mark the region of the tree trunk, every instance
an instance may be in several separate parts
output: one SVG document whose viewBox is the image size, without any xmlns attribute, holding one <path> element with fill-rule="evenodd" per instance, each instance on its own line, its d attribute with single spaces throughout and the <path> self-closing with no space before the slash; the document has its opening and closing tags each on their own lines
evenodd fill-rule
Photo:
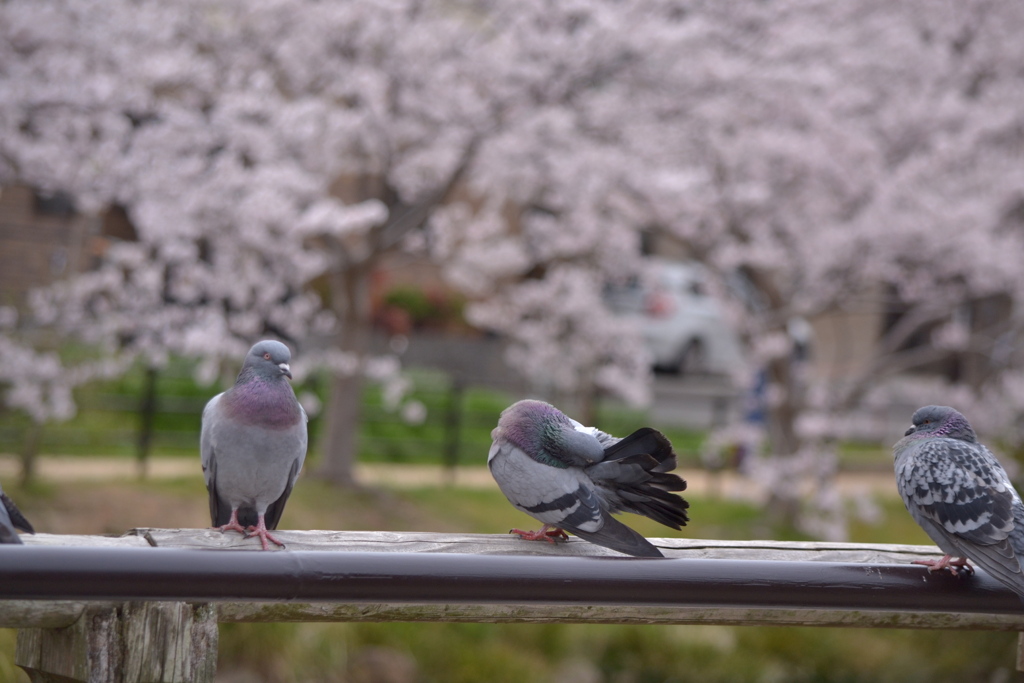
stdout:
<svg viewBox="0 0 1024 683">
<path fill-rule="evenodd" d="M 784 397 L 777 403 L 770 401 L 766 411 L 769 445 L 772 456 L 787 457 L 795 455 L 799 450 L 800 445 L 794 424 L 802 406 L 804 387 L 800 386 L 801 379 L 799 371 L 795 368 L 793 359 L 787 357 L 773 360 L 769 365 L 768 372 L 770 383 L 782 391 Z"/>
<path fill-rule="evenodd" d="M 33 420 L 31 425 L 27 428 L 22 453 L 21 463 L 22 467 L 21 476 L 21 486 L 26 487 L 35 480 L 37 459 L 42 433 L 42 424 Z"/>
<path fill-rule="evenodd" d="M 157 387 L 157 382 L 159 371 L 154 366 L 146 367 L 139 411 L 139 428 L 136 452 L 137 475 L 140 480 L 144 480 L 148 472 L 148 466 L 154 428 L 154 420 L 156 411 Z"/>
<path fill-rule="evenodd" d="M 351 487 L 356 485 L 354 467 L 358 453 L 358 442 L 357 435 L 361 412 L 361 398 L 364 382 L 362 373 L 350 375 L 332 376 L 329 402 L 323 416 L 326 420 L 324 433 L 321 440 L 323 457 L 317 475 L 337 485 Z"/>
<path fill-rule="evenodd" d="M 463 152 L 461 161 L 444 183 L 433 192 L 427 192 L 421 200 L 411 204 L 402 204 L 393 189 L 387 186 L 383 177 L 363 176 L 365 183 L 347 189 L 355 190 L 355 196 L 346 196 L 344 183 L 336 184 L 331 192 L 349 202 L 375 198 L 387 202 L 390 214 L 387 223 L 373 231 L 366 239 L 364 252 L 338 241 L 335 245 L 341 266 L 330 274 L 331 307 L 342 325 L 336 341 L 339 350 L 355 355 L 362 365 L 369 355 L 372 331 L 372 306 L 370 298 L 371 275 L 380 258 L 399 244 L 411 232 L 422 226 L 436 207 L 445 202 L 467 171 L 477 149 L 479 138 L 473 137 Z M 352 376 L 336 376 L 332 379 L 329 403 L 323 415 L 327 422 L 321 442 L 322 463 L 317 475 L 338 484 L 348 486 L 355 485 L 354 467 L 357 456 L 357 437 L 361 416 L 362 396 L 365 380 L 361 366 Z"/>
<path fill-rule="evenodd" d="M 772 360 L 768 365 L 769 393 L 781 392 L 782 396 L 768 401 L 766 408 L 766 424 L 770 459 L 774 460 L 775 466 L 783 479 L 788 480 L 810 474 L 802 471 L 797 456 L 803 445 L 796 429 L 796 420 L 804 407 L 804 392 L 802 372 L 795 367 L 796 361 L 788 356 Z M 771 488 L 766 506 L 769 516 L 777 523 L 796 528 L 800 523 L 803 505 L 799 492 L 803 488 L 795 481 L 786 481 Z"/>
<path fill-rule="evenodd" d="M 329 401 L 323 416 L 326 422 L 321 442 L 322 463 L 315 474 L 333 483 L 343 486 L 356 486 L 354 468 L 358 453 L 358 431 L 361 418 L 362 396 L 365 383 L 362 367 L 352 374 L 332 376 Z M 331 274 L 332 305 L 342 324 L 336 342 L 338 349 L 354 355 L 363 363 L 370 352 L 372 316 L 369 286 L 373 265 L 372 261 L 348 268 Z"/>
</svg>

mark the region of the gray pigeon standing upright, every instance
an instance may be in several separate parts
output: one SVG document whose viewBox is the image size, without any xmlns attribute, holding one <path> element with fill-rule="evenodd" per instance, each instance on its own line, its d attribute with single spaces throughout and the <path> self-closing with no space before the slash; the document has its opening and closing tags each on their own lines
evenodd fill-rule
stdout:
<svg viewBox="0 0 1024 683">
<path fill-rule="evenodd" d="M 670 491 L 685 491 L 686 483 L 681 477 L 668 473 L 676 467 L 677 459 L 667 438 L 655 429 L 643 428 L 624 438 L 615 438 L 597 429 L 583 426 L 548 403 L 534 400 L 522 400 L 505 409 L 492 433 L 493 443 L 488 454 L 488 466 L 500 489 L 514 506 L 544 524 L 539 531 L 511 530 L 523 539 L 555 541 L 556 537 L 566 539 L 565 529 L 592 543 L 634 556 L 663 557 L 662 553 L 641 535 L 612 517 L 611 513 L 626 511 L 645 516 L 677 530 L 687 523 L 687 501 Z"/>
<path fill-rule="evenodd" d="M 267 340 L 256 343 L 249 351 L 234 386 L 208 401 L 202 416 L 201 443 L 202 466 L 208 491 L 212 524 L 222 531 L 235 530 L 247 536 L 259 536 L 264 551 L 268 549 L 268 540 L 280 546 L 285 545 L 268 532 L 277 528 L 282 512 L 304 462 L 307 446 L 307 417 L 288 381 L 291 377 L 289 348 L 277 341 Z"/>
<path fill-rule="evenodd" d="M 17 529 L 34 534 L 34 530 L 32 526 L 17 508 L 12 500 L 0 489 L 0 544 L 23 544 L 16 530 Z"/>
<path fill-rule="evenodd" d="M 961 567 L 971 572 L 970 559 L 1024 599 L 1024 505 L 1005 471 L 989 450 L 978 442 L 975 432 L 965 417 L 953 408 L 942 406 L 926 406 L 916 411 L 912 418 L 913 425 L 893 447 L 897 485 L 908 511 L 946 555 L 939 560 L 922 560 L 914 563 L 926 565 L 932 572 L 948 568 L 955 576 Z"/>
</svg>

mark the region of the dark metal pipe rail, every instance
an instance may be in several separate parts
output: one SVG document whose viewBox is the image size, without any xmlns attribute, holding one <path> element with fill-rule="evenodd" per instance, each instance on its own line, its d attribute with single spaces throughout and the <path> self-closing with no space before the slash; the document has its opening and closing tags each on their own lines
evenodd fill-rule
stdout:
<svg viewBox="0 0 1024 683">
<path fill-rule="evenodd" d="M 0 599 L 61 600 L 286 601 L 356 603 L 447 603 L 719 606 L 1010 614 L 1024 614 L 1024 603 L 982 571 L 964 579 L 910 565 L 833 563 L 829 562 L 470 555 L 429 553 L 300 551 L 252 552 L 174 549 L 57 547 L 5 546 L 0 553 Z"/>
</svg>

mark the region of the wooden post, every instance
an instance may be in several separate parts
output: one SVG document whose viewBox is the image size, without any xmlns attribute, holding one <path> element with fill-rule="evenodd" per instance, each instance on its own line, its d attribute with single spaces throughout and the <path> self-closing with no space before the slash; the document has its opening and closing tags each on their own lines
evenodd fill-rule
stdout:
<svg viewBox="0 0 1024 683">
<path fill-rule="evenodd" d="M 81 618 L 69 627 L 20 629 L 18 635 L 15 663 L 26 672 L 33 683 L 66 683 L 73 681 L 96 683 L 213 683 L 216 668 L 218 636 L 216 608 L 209 604 L 190 604 L 178 602 L 135 602 L 112 606 L 87 607 Z"/>
</svg>

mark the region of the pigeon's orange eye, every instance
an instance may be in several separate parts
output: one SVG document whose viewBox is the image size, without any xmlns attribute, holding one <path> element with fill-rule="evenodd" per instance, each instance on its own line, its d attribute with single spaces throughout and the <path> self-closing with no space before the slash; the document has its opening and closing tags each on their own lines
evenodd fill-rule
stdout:
<svg viewBox="0 0 1024 683">
<path fill-rule="evenodd" d="M 266 360 L 270 360 L 271 358 L 271 353 L 270 355 L 268 351 L 266 354 L 265 352 L 263 356 Z"/>
</svg>

